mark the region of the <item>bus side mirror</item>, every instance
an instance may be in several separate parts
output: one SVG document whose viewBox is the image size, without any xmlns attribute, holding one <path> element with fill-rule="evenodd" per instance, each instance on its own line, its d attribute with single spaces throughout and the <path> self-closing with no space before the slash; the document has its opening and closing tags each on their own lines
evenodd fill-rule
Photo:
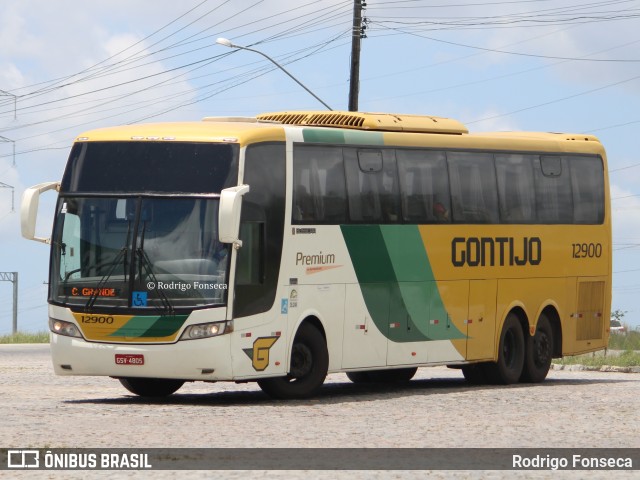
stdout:
<svg viewBox="0 0 640 480">
<path fill-rule="evenodd" d="M 239 233 L 240 219 L 242 196 L 250 190 L 249 185 L 239 185 L 239 186 L 223 189 L 220 196 L 219 215 L 218 223 L 219 239 L 220 243 L 231 243 L 239 247 L 243 245 L 239 238 Z"/>
<path fill-rule="evenodd" d="M 60 182 L 47 182 L 36 185 L 25 190 L 22 197 L 21 212 L 21 231 L 24 238 L 45 243 L 50 243 L 50 238 L 36 237 L 35 232 L 36 222 L 40 195 L 46 191 L 55 189 L 59 190 L 60 186 Z"/>
</svg>

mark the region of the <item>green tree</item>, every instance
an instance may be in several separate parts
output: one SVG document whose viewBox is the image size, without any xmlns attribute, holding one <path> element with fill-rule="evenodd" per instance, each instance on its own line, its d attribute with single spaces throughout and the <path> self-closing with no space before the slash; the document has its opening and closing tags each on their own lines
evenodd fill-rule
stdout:
<svg viewBox="0 0 640 480">
<path fill-rule="evenodd" d="M 611 319 L 617 320 L 621 322 L 621 324 L 624 317 L 627 312 L 619 309 L 617 309 L 611 312 Z"/>
</svg>

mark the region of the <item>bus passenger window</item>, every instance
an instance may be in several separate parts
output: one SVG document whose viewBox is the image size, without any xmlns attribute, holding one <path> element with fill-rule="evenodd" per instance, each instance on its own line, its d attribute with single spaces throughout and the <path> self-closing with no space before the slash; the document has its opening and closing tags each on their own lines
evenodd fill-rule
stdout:
<svg viewBox="0 0 640 480">
<path fill-rule="evenodd" d="M 450 219 L 450 205 L 449 182 L 447 175 L 446 157 L 444 152 L 412 149 L 397 149 L 396 153 L 399 176 L 402 216 L 405 222 L 421 224 L 438 223 L 448 223 Z"/>
<path fill-rule="evenodd" d="M 559 156 L 550 156 L 546 155 L 540 157 L 534 168 L 534 176 L 536 192 L 536 202 L 538 222 L 545 224 L 573 223 L 573 203 L 569 170 L 566 164 L 566 160 Z"/>
<path fill-rule="evenodd" d="M 485 153 L 465 152 L 447 152 L 447 158 L 449 170 L 451 189 L 453 219 L 454 223 L 474 223 L 478 224 L 497 223 L 499 219 L 495 169 L 494 168 L 493 155 Z"/>
<path fill-rule="evenodd" d="M 574 204 L 573 221 L 578 224 L 601 224 L 604 220 L 604 171 L 602 161 L 599 157 L 574 156 L 576 157 L 566 157 L 571 168 L 571 179 Z"/>
<path fill-rule="evenodd" d="M 525 224 L 536 223 L 536 205 L 533 172 L 533 164 L 537 157 L 533 155 L 509 154 L 497 154 L 495 158 L 501 219 L 503 223 L 514 224 Z"/>
<path fill-rule="evenodd" d="M 295 145 L 294 150 L 293 173 L 294 182 L 293 187 L 293 199 L 292 220 L 294 224 L 335 224 L 343 223 L 346 218 L 346 198 L 342 149 L 338 147 L 329 147 L 310 145 Z"/>
<path fill-rule="evenodd" d="M 254 285 L 263 283 L 263 271 L 264 231 L 264 223 L 260 222 L 247 222 L 240 225 L 240 238 L 243 243 L 242 247 L 239 251 L 237 259 L 236 272 L 236 283 L 239 285 Z"/>
<path fill-rule="evenodd" d="M 350 220 L 357 223 L 396 223 L 400 220 L 399 211 L 398 185 L 395 155 L 394 151 L 390 149 L 367 149 L 345 148 L 344 152 Z"/>
</svg>

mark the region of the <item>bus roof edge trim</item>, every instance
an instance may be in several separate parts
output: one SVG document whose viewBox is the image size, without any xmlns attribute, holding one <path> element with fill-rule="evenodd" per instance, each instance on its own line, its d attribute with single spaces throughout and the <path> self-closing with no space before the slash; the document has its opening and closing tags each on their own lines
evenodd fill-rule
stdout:
<svg viewBox="0 0 640 480">
<path fill-rule="evenodd" d="M 258 119 L 255 117 L 230 116 L 227 117 L 221 116 L 214 116 L 210 117 L 204 117 L 201 121 L 210 122 L 216 122 L 249 123 L 257 123 Z"/>
<path fill-rule="evenodd" d="M 466 134 L 469 130 L 460 122 L 453 119 L 431 116 L 377 113 L 334 111 L 286 111 L 284 112 L 266 113 L 258 115 L 257 119 L 263 121 L 273 121 L 289 125 L 312 126 L 318 126 L 380 131 L 426 133 L 457 134 Z"/>
</svg>

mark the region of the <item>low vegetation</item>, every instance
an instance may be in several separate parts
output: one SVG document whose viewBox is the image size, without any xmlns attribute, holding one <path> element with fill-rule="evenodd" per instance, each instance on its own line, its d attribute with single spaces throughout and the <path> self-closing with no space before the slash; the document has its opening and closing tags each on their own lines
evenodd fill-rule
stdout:
<svg viewBox="0 0 640 480">
<path fill-rule="evenodd" d="M 636 331 L 631 331 L 627 328 L 628 333 L 624 334 L 612 333 L 610 337 L 607 350 L 587 354 L 568 357 L 554 360 L 554 363 L 562 365 L 574 365 L 579 364 L 591 367 L 601 367 L 606 365 L 623 367 L 640 366 L 640 332 Z"/>
<path fill-rule="evenodd" d="M 12 334 L 0 336 L 0 344 L 8 344 L 31 343 L 49 343 L 49 333 L 45 332 L 31 333 L 17 332 L 16 334 Z"/>
<path fill-rule="evenodd" d="M 562 365 L 584 365 L 590 367 L 614 366 L 621 367 L 625 367 L 640 366 L 640 352 L 631 350 L 623 351 L 613 351 L 609 350 L 606 354 L 602 352 L 596 352 L 592 354 L 588 354 L 573 356 L 555 360 L 553 362 Z"/>
<path fill-rule="evenodd" d="M 640 351 L 640 331 L 629 331 L 625 334 L 611 334 L 610 337 L 608 348 L 614 350 L 635 350 Z"/>
</svg>

